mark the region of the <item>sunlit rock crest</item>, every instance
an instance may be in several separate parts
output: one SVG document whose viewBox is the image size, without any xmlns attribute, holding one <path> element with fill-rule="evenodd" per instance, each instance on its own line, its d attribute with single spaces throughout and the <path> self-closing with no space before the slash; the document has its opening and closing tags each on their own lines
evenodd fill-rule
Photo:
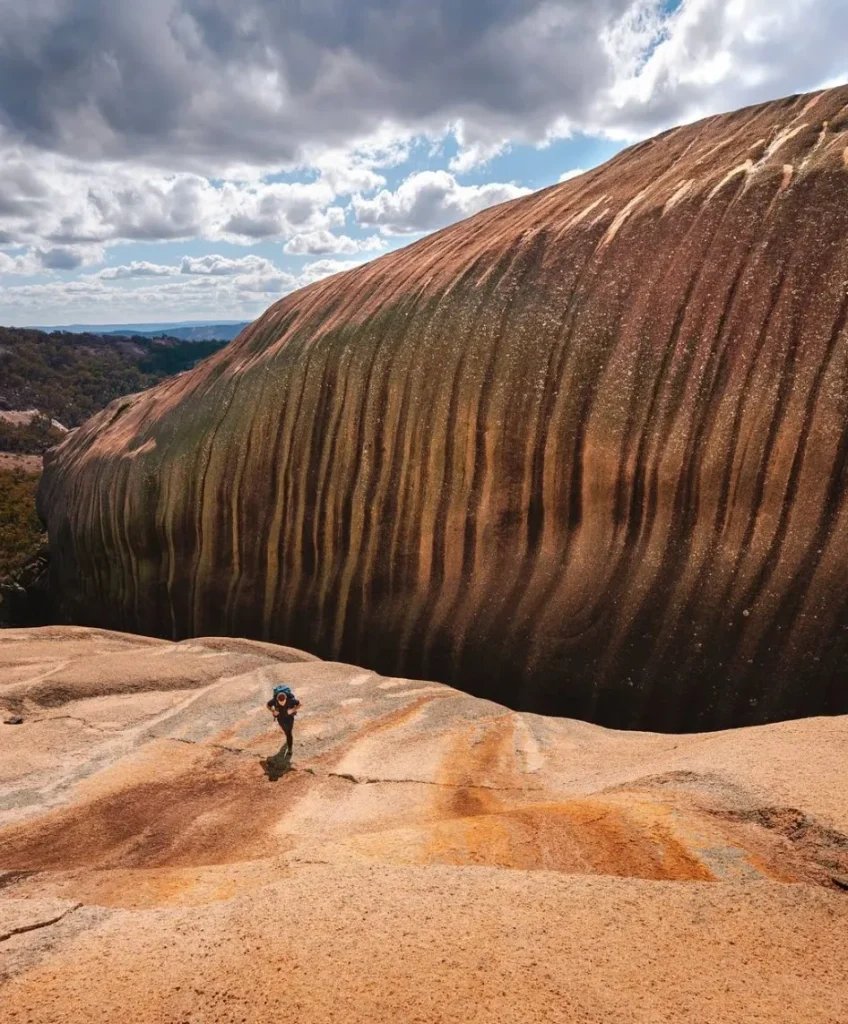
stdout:
<svg viewBox="0 0 848 1024">
<path fill-rule="evenodd" d="M 225 633 L 274 640 L 391 674 L 438 679 L 525 708 L 650 729 L 711 728 L 848 709 L 848 591 L 845 586 L 848 543 L 848 87 L 717 116 L 637 145 L 586 175 L 480 214 L 367 265 L 305 288 L 277 303 L 218 356 L 145 394 L 118 401 L 70 436 L 48 459 L 40 496 L 52 544 L 52 586 L 74 621 L 171 637 Z"/>
</svg>

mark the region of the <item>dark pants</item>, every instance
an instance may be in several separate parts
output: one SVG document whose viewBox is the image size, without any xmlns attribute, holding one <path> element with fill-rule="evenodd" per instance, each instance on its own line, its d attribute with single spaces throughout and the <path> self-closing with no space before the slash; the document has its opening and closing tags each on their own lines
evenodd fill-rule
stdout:
<svg viewBox="0 0 848 1024">
<path fill-rule="evenodd" d="M 285 734 L 286 740 L 284 744 L 276 754 L 269 758 L 269 762 L 283 763 L 291 759 L 293 746 L 293 717 L 281 712 L 277 720 L 280 727 Z"/>
</svg>

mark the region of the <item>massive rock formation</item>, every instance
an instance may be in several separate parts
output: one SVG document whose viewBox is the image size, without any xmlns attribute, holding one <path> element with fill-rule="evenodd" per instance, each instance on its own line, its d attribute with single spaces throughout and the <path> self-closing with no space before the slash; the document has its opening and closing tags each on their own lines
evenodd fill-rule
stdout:
<svg viewBox="0 0 848 1024">
<path fill-rule="evenodd" d="M 389 1020 L 425 1024 L 705 1024 L 844 1022 L 848 995 L 844 961 L 848 932 L 848 790 L 844 784 L 848 717 L 820 718 L 706 735 L 676 736 L 613 731 L 581 722 L 519 713 L 434 683 L 390 678 L 260 642 L 214 638 L 170 642 L 77 628 L 0 631 L 0 721 L 16 715 L 23 724 L 0 726 L 0 1012 L 4 1024 L 87 1024 L 130 1018 L 134 1024 L 268 1024 L 372 1024 Z M 304 704 L 295 729 L 295 768 L 271 785 L 258 764 L 282 742 L 263 703 L 275 683 L 291 684 Z"/>
<path fill-rule="evenodd" d="M 563 713 L 612 725 L 666 729 L 708 728 L 848 709 L 848 594 L 844 581 L 848 546 L 848 87 L 754 107 L 665 133 L 568 182 L 492 210 L 280 301 L 218 356 L 144 395 L 118 401 L 75 433 L 48 458 L 39 500 L 51 536 L 53 584 L 72 620 L 175 638 L 223 632 L 279 641 L 388 672 L 437 679 L 526 708 Z"/>
</svg>

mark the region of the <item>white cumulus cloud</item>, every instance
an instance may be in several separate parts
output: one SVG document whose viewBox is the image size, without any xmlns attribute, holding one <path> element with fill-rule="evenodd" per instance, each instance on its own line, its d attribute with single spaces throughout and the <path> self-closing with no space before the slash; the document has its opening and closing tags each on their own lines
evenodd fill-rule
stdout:
<svg viewBox="0 0 848 1024">
<path fill-rule="evenodd" d="M 357 221 L 361 226 L 378 228 L 386 234 L 411 234 L 435 230 L 494 205 L 528 194 L 530 190 L 511 183 L 489 183 L 481 185 L 461 185 L 448 171 L 423 171 L 410 176 L 393 192 L 383 189 L 372 198 L 354 196 L 352 203 Z"/>
<path fill-rule="evenodd" d="M 186 275 L 231 276 L 248 273 L 259 274 L 273 272 L 277 269 L 270 260 L 254 255 L 248 255 L 243 257 L 231 258 L 215 254 L 210 254 L 200 257 L 184 256 L 180 262 L 179 273 Z"/>
<path fill-rule="evenodd" d="M 284 252 L 293 255 L 321 255 L 352 254 L 358 252 L 379 251 L 386 247 L 386 241 L 375 235 L 360 239 L 354 239 L 345 235 L 338 235 L 326 230 L 318 230 L 296 235 L 284 245 Z"/>
<path fill-rule="evenodd" d="M 185 259 L 175 264 L 136 264 L 83 275 L 73 280 L 54 280 L 46 283 L 11 285 L 0 290 L 0 322 L 19 324 L 33 323 L 103 322 L 103 308 L 110 309 L 109 319 L 129 321 L 195 317 L 205 319 L 254 318 L 274 301 L 300 288 L 331 275 L 358 266 L 363 260 L 316 260 L 306 264 L 297 275 L 278 268 L 269 260 L 247 257 L 234 273 L 182 273 Z M 38 310 L 37 317 L 28 313 L 34 309 Z"/>
<path fill-rule="evenodd" d="M 145 278 L 171 276 L 175 273 L 177 268 L 167 265 L 154 264 L 146 261 L 134 261 L 129 264 L 106 268 L 99 271 L 97 275 L 101 280 L 123 280 L 135 278 Z"/>
</svg>

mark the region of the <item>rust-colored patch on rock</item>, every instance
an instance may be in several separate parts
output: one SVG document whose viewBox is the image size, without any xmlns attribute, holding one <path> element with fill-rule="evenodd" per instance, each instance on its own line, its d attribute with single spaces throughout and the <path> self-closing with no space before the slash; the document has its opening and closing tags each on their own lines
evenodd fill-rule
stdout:
<svg viewBox="0 0 848 1024">
<path fill-rule="evenodd" d="M 599 874 L 673 881 L 713 881 L 714 875 L 671 826 L 666 808 L 628 807 L 590 799 L 536 804 L 481 813 L 478 808 L 474 817 L 458 817 L 434 824 L 417 843 L 412 834 L 378 836 L 352 841 L 356 849 L 370 849 L 391 862 L 396 858 L 402 863 L 442 863 L 460 865 L 476 864 L 523 870 L 561 871 L 571 874 Z"/>
<path fill-rule="evenodd" d="M 178 867 L 229 863 L 282 852 L 282 841 L 270 835 L 286 804 L 279 787 L 284 786 L 289 803 L 308 782 L 304 776 L 286 776 L 276 787 L 268 785 L 255 757 L 204 746 L 156 743 L 158 750 L 176 745 L 178 752 L 175 765 L 173 751 L 164 760 L 168 770 L 158 768 L 156 751 L 147 750 L 145 760 L 130 760 L 95 776 L 89 793 L 84 786 L 75 803 L 0 831 L 0 867 L 7 870 L 63 871 L 74 868 Z"/>
</svg>

